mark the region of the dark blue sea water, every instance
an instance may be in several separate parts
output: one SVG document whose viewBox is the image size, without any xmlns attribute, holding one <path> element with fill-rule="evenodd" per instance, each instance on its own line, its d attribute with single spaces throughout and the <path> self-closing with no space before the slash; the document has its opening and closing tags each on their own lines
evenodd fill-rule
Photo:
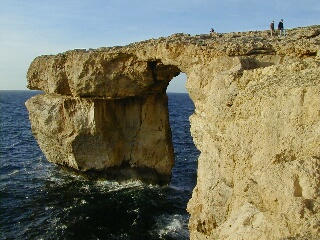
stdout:
<svg viewBox="0 0 320 240">
<path fill-rule="evenodd" d="M 40 92 L 24 91 L 0 91 L 0 202 L 0 239 L 127 239 L 139 240 L 148 239 L 188 239 L 189 235 L 187 227 L 189 217 L 185 209 L 196 180 L 197 159 L 199 154 L 193 143 L 189 130 L 189 116 L 194 112 L 194 106 L 187 94 L 169 94 L 169 112 L 175 152 L 175 165 L 171 182 L 169 186 L 148 185 L 138 181 L 131 181 L 121 184 L 117 182 L 102 180 L 89 180 L 86 176 L 80 175 L 48 162 L 38 146 L 31 132 L 27 112 L 24 103 L 27 99 Z"/>
</svg>

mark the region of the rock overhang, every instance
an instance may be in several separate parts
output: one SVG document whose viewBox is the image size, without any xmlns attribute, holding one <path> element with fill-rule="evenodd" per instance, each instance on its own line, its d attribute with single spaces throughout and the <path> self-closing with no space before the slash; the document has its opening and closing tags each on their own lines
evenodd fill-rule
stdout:
<svg viewBox="0 0 320 240">
<path fill-rule="evenodd" d="M 54 56 L 41 56 L 35 59 L 32 63 L 27 74 L 28 82 L 28 88 L 35 90 L 42 90 L 49 94 L 53 94 L 70 95 L 76 97 L 81 97 L 108 98 L 112 99 L 148 95 L 159 92 L 165 92 L 167 86 L 172 78 L 178 75 L 180 71 L 176 66 L 170 65 L 165 65 L 159 60 L 155 59 L 145 60 L 141 60 L 133 54 L 124 53 L 112 54 L 103 52 L 85 51 L 74 51 Z"/>
</svg>

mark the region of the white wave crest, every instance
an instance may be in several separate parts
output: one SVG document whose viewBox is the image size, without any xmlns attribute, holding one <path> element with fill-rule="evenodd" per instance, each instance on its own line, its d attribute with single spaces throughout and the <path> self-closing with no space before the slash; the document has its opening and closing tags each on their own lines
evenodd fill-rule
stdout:
<svg viewBox="0 0 320 240">
<path fill-rule="evenodd" d="M 157 228 L 152 232 L 154 232 L 162 239 L 166 239 L 166 237 L 176 238 L 181 239 L 189 239 L 188 224 L 188 216 L 186 215 L 181 215 L 176 214 L 172 215 L 161 215 L 161 216 L 157 218 L 156 223 Z"/>
</svg>

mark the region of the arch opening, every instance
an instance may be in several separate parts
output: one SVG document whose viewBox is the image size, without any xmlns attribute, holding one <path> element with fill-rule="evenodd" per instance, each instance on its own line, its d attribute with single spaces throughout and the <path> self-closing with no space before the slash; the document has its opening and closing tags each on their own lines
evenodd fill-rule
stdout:
<svg viewBox="0 0 320 240">
<path fill-rule="evenodd" d="M 169 83 L 169 84 L 166 91 L 168 92 L 166 93 L 181 93 L 188 94 L 186 87 L 187 75 L 185 73 L 181 72 L 180 73 L 180 74 L 172 79 Z"/>
<path fill-rule="evenodd" d="M 189 117 L 193 114 L 195 109 L 193 101 L 192 101 L 186 88 L 187 75 L 185 73 L 181 73 L 171 80 L 167 89 L 168 103 L 169 126 L 170 126 L 172 138 L 172 143 L 174 150 L 174 165 L 171 171 L 172 172 L 171 179 L 169 186 L 168 198 L 173 200 L 175 205 L 180 207 L 181 222 L 183 222 L 182 231 L 189 232 L 187 225 L 188 225 L 190 214 L 186 211 L 188 202 L 191 198 L 193 189 L 196 186 L 198 158 L 200 154 L 199 150 L 195 146 L 191 134 Z"/>
<path fill-rule="evenodd" d="M 189 118 L 194 112 L 194 104 L 187 91 L 186 86 L 187 76 L 185 73 L 181 72 L 178 76 L 174 77 L 170 82 L 167 89 L 169 122 L 172 136 L 172 142 L 174 150 L 174 166 L 172 169 L 172 175 L 170 183 L 171 186 L 187 190 L 191 198 L 191 193 L 196 183 L 197 167 L 197 162 L 200 152 L 195 146 L 191 135 Z"/>
<path fill-rule="evenodd" d="M 176 64 L 166 65 L 160 60 L 145 60 L 136 62 L 127 69 L 112 67 L 113 75 L 107 72 L 108 68 L 103 68 L 103 71 L 88 72 L 84 78 L 92 89 L 99 89 L 101 82 L 89 81 L 92 76 L 106 84 L 103 90 L 88 94 L 87 89 L 81 85 L 75 91 L 80 96 L 65 96 L 47 93 L 31 99 L 26 104 L 29 110 L 31 123 L 34 119 L 33 129 L 44 152 L 49 160 L 58 164 L 70 166 L 70 162 L 64 161 L 72 158 L 78 164 L 77 169 L 86 172 L 94 177 L 124 181 L 138 179 L 148 182 L 165 182 L 169 187 L 153 187 L 149 189 L 143 185 L 133 189 L 134 195 L 141 199 L 132 205 L 130 212 L 122 210 L 129 207 L 125 204 L 113 214 L 122 216 L 124 229 L 131 234 L 139 234 L 138 229 L 144 228 L 147 235 L 161 233 L 169 227 L 178 222 L 178 229 L 168 233 L 164 236 L 174 236 L 179 231 L 179 239 L 189 239 L 188 227 L 189 215 L 186 210 L 187 205 L 196 182 L 199 151 L 195 148 L 190 132 L 189 116 L 194 112 L 194 106 L 185 88 L 186 76 Z M 54 120 L 52 126 L 45 124 L 47 114 Z M 97 225 L 104 226 L 105 220 L 98 220 Z M 48 113 L 44 115 L 41 106 L 45 106 Z M 51 132 L 51 128 L 56 126 L 62 127 Z M 62 150 L 58 158 L 56 149 Z M 79 123 L 74 116 L 81 116 Z M 118 201 L 123 203 L 127 201 Z"/>
</svg>

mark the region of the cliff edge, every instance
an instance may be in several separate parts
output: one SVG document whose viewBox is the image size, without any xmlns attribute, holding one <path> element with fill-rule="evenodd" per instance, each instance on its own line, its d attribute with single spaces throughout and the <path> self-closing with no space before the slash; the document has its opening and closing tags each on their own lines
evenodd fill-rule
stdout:
<svg viewBox="0 0 320 240">
<path fill-rule="evenodd" d="M 320 25 L 288 30 L 285 37 L 269 36 L 268 31 L 190 36 L 185 34 L 176 34 L 166 38 L 153 39 L 120 47 L 68 51 L 57 55 L 38 57 L 32 62 L 27 75 L 29 88 L 44 90 L 44 94 L 32 98 L 26 102 L 32 126 L 32 130 L 48 160 L 84 171 L 92 169 L 101 170 L 125 166 L 132 169 L 150 169 L 166 179 L 170 178 L 174 158 L 168 117 L 166 87 L 172 78 L 182 72 L 187 74 L 187 89 L 195 105 L 195 111 L 191 118 L 191 131 L 195 144 L 201 152 L 198 162 L 197 184 L 187 208 L 191 215 L 189 225 L 191 239 L 259 240 L 302 239 L 320 239 Z"/>
</svg>

